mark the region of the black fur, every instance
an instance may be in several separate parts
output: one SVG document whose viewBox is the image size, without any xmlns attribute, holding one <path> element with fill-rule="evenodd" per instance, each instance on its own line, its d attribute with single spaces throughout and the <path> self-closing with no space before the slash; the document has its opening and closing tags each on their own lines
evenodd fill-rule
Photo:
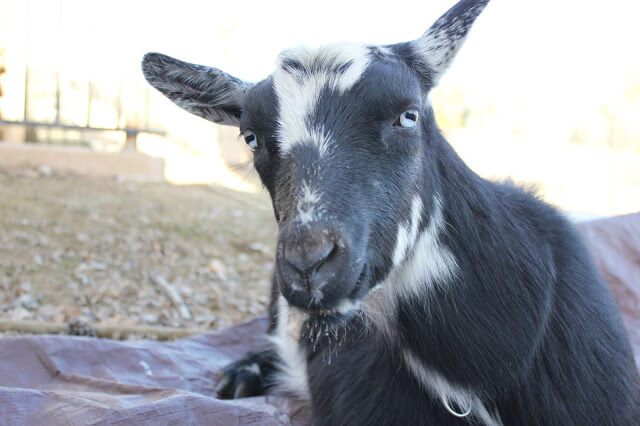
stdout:
<svg viewBox="0 0 640 426">
<path fill-rule="evenodd" d="M 314 423 L 327 425 L 342 424 L 454 425 L 463 424 L 546 425 L 630 425 L 640 423 L 640 381 L 626 333 L 615 303 L 572 225 L 558 212 L 532 193 L 509 182 L 498 183 L 484 180 L 467 167 L 439 132 L 427 96 L 487 1 L 463 0 L 439 19 L 423 37 L 436 42 L 426 50 L 413 42 L 368 49 L 370 62 L 358 80 L 344 93 L 326 85 L 303 120 L 306 127 L 323 130 L 332 137 L 324 154 L 311 139 L 283 142 L 279 129 L 280 102 L 274 81 L 276 74 L 251 87 L 219 71 L 154 56 L 145 58 L 145 74 L 151 83 L 180 104 L 216 111 L 205 118 L 228 125 L 230 120 L 257 136 L 254 165 L 271 196 L 280 231 L 268 331 L 273 337 L 281 332 L 279 300 L 308 313 L 298 342 L 304 350 Z M 222 370 L 218 394 L 224 398 L 257 395 L 274 385 L 283 366 L 273 345 L 260 352 L 253 352 Z M 340 62 L 339 54 L 320 60 L 297 59 L 294 53 L 283 58 L 282 67 L 301 83 L 325 72 L 338 78 L 348 73 L 354 61 Z M 469 417 L 457 418 L 447 411 L 440 395 L 432 385 L 435 376 L 473 403 Z M 318 191 L 319 214 L 301 221 L 306 185 Z M 292 263 L 284 247 L 293 244 L 309 252 L 312 262 Z M 397 124 L 402 112 L 419 110 L 419 125 L 405 128 Z M 423 276 L 401 275 L 402 268 L 431 265 Z M 403 225 L 408 243 L 406 255 L 398 257 Z M 431 251 L 418 249 L 421 237 L 431 238 Z M 460 403 L 448 402 L 458 412 L 465 411 Z M 360 309 L 344 309 L 351 304 L 361 303 Z"/>
<path fill-rule="evenodd" d="M 640 423 L 638 378 L 627 336 L 614 302 L 575 230 L 559 213 L 529 193 L 510 184 L 499 184 L 483 180 L 466 167 L 441 136 L 434 132 L 433 166 L 440 170 L 439 182 L 445 195 L 447 231 L 443 239 L 459 261 L 461 274 L 446 285 L 404 303 L 393 320 L 396 339 L 390 341 L 372 336 L 364 322 L 356 317 L 346 325 L 348 337 L 338 349 L 330 342 L 320 346 L 324 351 L 309 354 L 309 372 L 313 406 L 318 424 L 472 424 L 479 419 L 461 420 L 448 414 L 405 370 L 397 354 L 404 348 L 409 348 L 434 370 L 446 373 L 448 379 L 481 395 L 487 409 L 496 412 L 504 425 L 631 425 Z"/>
<path fill-rule="evenodd" d="M 246 397 L 260 395 L 275 384 L 272 378 L 277 366 L 277 354 L 271 347 L 261 351 L 246 353 L 241 359 L 230 364 L 220 371 L 217 378 L 217 385 L 216 389 L 219 398 L 226 399 Z"/>
</svg>

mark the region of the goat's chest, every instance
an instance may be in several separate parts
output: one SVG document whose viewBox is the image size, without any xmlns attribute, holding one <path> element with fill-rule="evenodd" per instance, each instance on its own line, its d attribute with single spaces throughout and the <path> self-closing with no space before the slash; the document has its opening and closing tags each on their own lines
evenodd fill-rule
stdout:
<svg viewBox="0 0 640 426">
<path fill-rule="evenodd" d="M 382 347 L 381 341 L 370 335 L 356 325 L 350 328 L 349 338 L 335 345 L 322 346 L 307 357 L 308 386 L 310 391 L 314 422 L 320 425 L 345 424 L 432 425 L 469 424 L 446 413 L 440 403 L 432 397 L 410 371 L 406 369 L 401 358 L 393 354 L 389 347 Z"/>
</svg>

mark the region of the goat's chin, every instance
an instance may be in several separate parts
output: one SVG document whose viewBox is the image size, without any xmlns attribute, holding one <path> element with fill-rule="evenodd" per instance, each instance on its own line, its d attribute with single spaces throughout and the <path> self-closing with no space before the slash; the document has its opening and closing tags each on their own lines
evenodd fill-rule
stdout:
<svg viewBox="0 0 640 426">
<path fill-rule="evenodd" d="M 360 308 L 361 302 L 369 291 L 368 285 L 369 272 L 367 266 L 363 265 L 357 280 L 350 293 L 327 308 L 312 308 L 300 309 L 305 313 L 306 319 L 303 326 L 302 333 L 302 338 L 312 342 L 317 342 L 320 336 L 335 337 L 339 329 L 343 327 L 356 313 Z"/>
<path fill-rule="evenodd" d="M 342 330 L 344 329 L 344 325 L 353 317 L 357 309 L 352 309 L 339 311 L 337 310 L 327 310 L 309 311 L 308 316 L 302 327 L 301 334 L 301 338 L 309 343 L 314 347 L 324 340 L 332 341 L 338 339 Z"/>
</svg>

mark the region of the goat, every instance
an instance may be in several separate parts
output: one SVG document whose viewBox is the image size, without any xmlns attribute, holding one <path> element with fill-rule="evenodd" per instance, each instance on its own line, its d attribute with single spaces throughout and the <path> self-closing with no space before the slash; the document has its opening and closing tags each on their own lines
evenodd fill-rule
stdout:
<svg viewBox="0 0 640 426">
<path fill-rule="evenodd" d="M 450 64 L 488 0 L 460 0 L 415 41 L 382 46 L 345 43 L 314 48 L 297 47 L 280 53 L 275 71 L 260 83 L 250 84 L 214 68 L 186 63 L 157 53 L 148 53 L 143 60 L 143 73 L 149 83 L 185 110 L 219 124 L 238 126 L 253 155 L 254 165 L 271 198 L 279 229 L 267 334 L 269 344 L 261 351 L 249 353 L 223 370 L 218 387 L 219 398 L 235 398 L 261 394 L 275 384 L 310 402 L 314 422 L 320 425 L 346 424 L 622 425 L 639 424 L 639 381 L 631 347 L 614 300 L 571 223 L 530 191 L 510 183 L 484 180 L 467 167 L 444 138 L 436 124 L 428 95 Z"/>
</svg>

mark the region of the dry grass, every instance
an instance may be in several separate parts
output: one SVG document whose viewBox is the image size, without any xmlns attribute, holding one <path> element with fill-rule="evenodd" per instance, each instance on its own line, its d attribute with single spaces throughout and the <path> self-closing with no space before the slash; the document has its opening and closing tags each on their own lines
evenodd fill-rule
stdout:
<svg viewBox="0 0 640 426">
<path fill-rule="evenodd" d="M 0 319 L 27 320 L 61 323 L 76 318 L 95 324 L 160 325 L 179 327 L 220 328 L 265 311 L 275 243 L 276 229 L 267 197 L 236 192 L 218 187 L 202 186 L 175 186 L 165 183 L 142 183 L 72 176 L 56 176 L 31 170 L 16 172 L 0 171 Z M 158 283 L 158 278 L 177 290 L 189 312 L 181 311 L 166 289 Z"/>
</svg>

